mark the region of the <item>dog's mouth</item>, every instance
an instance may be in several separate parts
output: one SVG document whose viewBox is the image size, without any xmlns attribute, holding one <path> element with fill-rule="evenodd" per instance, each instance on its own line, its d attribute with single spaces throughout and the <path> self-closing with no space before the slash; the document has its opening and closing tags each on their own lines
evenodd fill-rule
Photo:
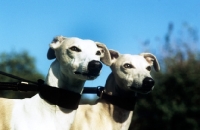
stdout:
<svg viewBox="0 0 200 130">
<path fill-rule="evenodd" d="M 85 79 L 88 80 L 92 80 L 99 76 L 102 66 L 102 63 L 99 61 L 93 60 L 89 62 L 87 67 L 87 71 L 85 72 L 75 71 L 74 74 L 79 75 L 81 76 L 79 77 L 84 79 L 85 81 Z"/>
<path fill-rule="evenodd" d="M 137 92 L 138 93 L 145 94 L 149 93 L 153 90 L 153 86 L 152 88 L 146 88 L 142 87 L 140 88 L 130 87 L 131 90 Z"/>
<path fill-rule="evenodd" d="M 87 77 L 88 80 L 92 80 L 99 76 L 99 73 L 83 73 L 76 71 L 73 73 L 77 75 L 83 75 L 81 76 Z"/>
</svg>

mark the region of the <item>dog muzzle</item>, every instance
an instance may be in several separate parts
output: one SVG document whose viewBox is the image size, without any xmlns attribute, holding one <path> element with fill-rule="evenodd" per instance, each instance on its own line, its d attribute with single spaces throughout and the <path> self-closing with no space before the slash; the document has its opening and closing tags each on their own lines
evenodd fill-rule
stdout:
<svg viewBox="0 0 200 130">
<path fill-rule="evenodd" d="M 132 90 L 139 93 L 144 94 L 146 94 L 152 91 L 154 87 L 155 82 L 152 78 L 148 77 L 147 77 L 145 78 L 144 78 L 142 82 L 142 86 L 139 88 L 131 87 Z"/>
<path fill-rule="evenodd" d="M 80 74 L 84 76 L 87 76 L 89 80 L 90 78 L 91 80 L 97 78 L 95 77 L 99 76 L 100 72 L 102 68 L 102 63 L 99 61 L 93 60 L 89 62 L 87 68 L 88 72 L 84 73 L 83 73 L 76 71 L 75 70 L 75 74 Z"/>
</svg>

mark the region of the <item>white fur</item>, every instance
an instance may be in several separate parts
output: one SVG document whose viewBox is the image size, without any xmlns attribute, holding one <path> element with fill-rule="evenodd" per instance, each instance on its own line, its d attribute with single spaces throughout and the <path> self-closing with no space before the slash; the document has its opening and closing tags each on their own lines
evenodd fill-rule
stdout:
<svg viewBox="0 0 200 130">
<path fill-rule="evenodd" d="M 48 85 L 76 92 L 77 93 L 82 93 L 82 89 L 84 84 L 86 80 L 94 80 L 97 76 L 90 77 L 79 74 L 75 74 L 75 70 L 81 73 L 87 73 L 88 71 L 87 67 L 89 62 L 93 60 L 100 61 L 100 60 L 107 65 L 110 65 L 110 56 L 109 52 L 104 44 L 98 43 L 91 40 L 84 40 L 77 38 L 68 38 L 61 36 L 54 39 L 50 45 L 51 51 L 56 54 L 52 54 L 51 60 L 56 55 L 56 59 L 51 65 L 45 81 Z M 0 121 L 0 129 L 3 130 L 68 130 L 72 123 L 75 116 L 76 110 L 73 110 L 62 108 L 56 105 L 51 105 L 41 98 L 39 94 L 36 94 L 35 96 L 29 99 L 25 99 L 21 100 L 17 99 L 0 99 L 0 115 L 2 115 Z M 77 48 L 82 51 L 76 51 Z M 97 54 L 98 51 L 102 52 Z M 76 47 L 75 49 L 71 47 Z"/>
<path fill-rule="evenodd" d="M 143 93 L 140 88 L 142 87 L 142 82 L 145 77 L 151 77 L 149 69 L 153 64 L 157 72 L 160 68 L 155 56 L 149 53 L 143 53 L 140 55 L 133 55 L 127 54 L 121 55 L 114 51 L 110 51 L 113 58 L 113 63 L 111 67 L 112 72 L 107 79 L 104 92 L 110 95 L 121 96 L 132 96 L 134 99 L 135 92 Z M 110 103 L 105 100 L 100 98 L 95 105 L 79 105 L 75 119 L 73 124 L 71 130 L 128 130 L 132 119 L 133 111 L 126 110 Z"/>
</svg>

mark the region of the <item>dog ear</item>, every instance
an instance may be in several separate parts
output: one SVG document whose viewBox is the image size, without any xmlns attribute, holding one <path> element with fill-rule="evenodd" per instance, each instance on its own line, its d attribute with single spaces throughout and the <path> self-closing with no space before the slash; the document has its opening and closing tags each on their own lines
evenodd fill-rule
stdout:
<svg viewBox="0 0 200 130">
<path fill-rule="evenodd" d="M 55 53 L 53 49 L 49 48 L 48 52 L 47 53 L 47 58 L 50 60 L 56 58 Z"/>
<path fill-rule="evenodd" d="M 54 38 L 50 44 L 50 48 L 52 48 L 54 50 L 58 48 L 59 48 L 62 43 L 66 38 L 62 36 L 58 36 Z"/>
<path fill-rule="evenodd" d="M 160 70 L 160 66 L 157 59 L 153 54 L 149 53 L 141 53 L 140 55 L 144 57 L 147 61 L 149 63 L 151 64 L 149 65 L 153 65 L 155 70 L 158 71 Z"/>
<path fill-rule="evenodd" d="M 111 59 L 112 65 L 120 55 L 120 53 L 114 50 L 109 50 L 111 57 Z"/>
<path fill-rule="evenodd" d="M 96 43 L 97 47 L 100 48 L 101 54 L 101 56 L 100 60 L 106 65 L 110 66 L 112 64 L 111 60 L 111 56 L 109 51 L 106 46 L 107 45 L 97 42 Z"/>
<path fill-rule="evenodd" d="M 50 44 L 50 47 L 47 53 L 47 58 L 50 60 L 56 58 L 55 53 L 55 51 L 54 50 L 58 48 L 58 46 L 59 48 L 62 42 L 65 38 L 62 36 L 58 36 L 54 38 Z"/>
</svg>

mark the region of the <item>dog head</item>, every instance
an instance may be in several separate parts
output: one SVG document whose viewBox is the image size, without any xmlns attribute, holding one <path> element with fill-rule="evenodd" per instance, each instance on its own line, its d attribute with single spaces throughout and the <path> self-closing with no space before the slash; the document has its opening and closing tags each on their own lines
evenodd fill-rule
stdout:
<svg viewBox="0 0 200 130">
<path fill-rule="evenodd" d="M 83 80 L 92 80 L 96 78 L 99 74 L 102 67 L 102 63 L 100 61 L 109 66 L 111 65 L 111 59 L 110 54 L 108 50 L 104 44 L 90 40 L 84 40 L 77 38 L 69 38 L 61 36 L 57 36 L 59 37 L 55 37 L 50 45 L 50 47 L 48 51 L 47 56 L 48 59 L 52 59 L 56 58 L 60 64 L 60 69 L 63 74 L 66 75 Z"/>
<path fill-rule="evenodd" d="M 144 93 L 149 93 L 154 87 L 154 81 L 151 76 L 150 74 L 152 66 L 157 71 L 161 70 L 160 69 L 159 63 L 154 55 L 150 53 L 142 53 L 139 55 L 135 55 L 125 54 L 121 55 L 117 52 L 110 50 L 111 51 L 112 63 L 113 63 L 111 66 L 112 72 L 115 78 L 115 81 L 120 89 L 128 92 L 132 92 L 130 91 L 146 94 Z"/>
</svg>

